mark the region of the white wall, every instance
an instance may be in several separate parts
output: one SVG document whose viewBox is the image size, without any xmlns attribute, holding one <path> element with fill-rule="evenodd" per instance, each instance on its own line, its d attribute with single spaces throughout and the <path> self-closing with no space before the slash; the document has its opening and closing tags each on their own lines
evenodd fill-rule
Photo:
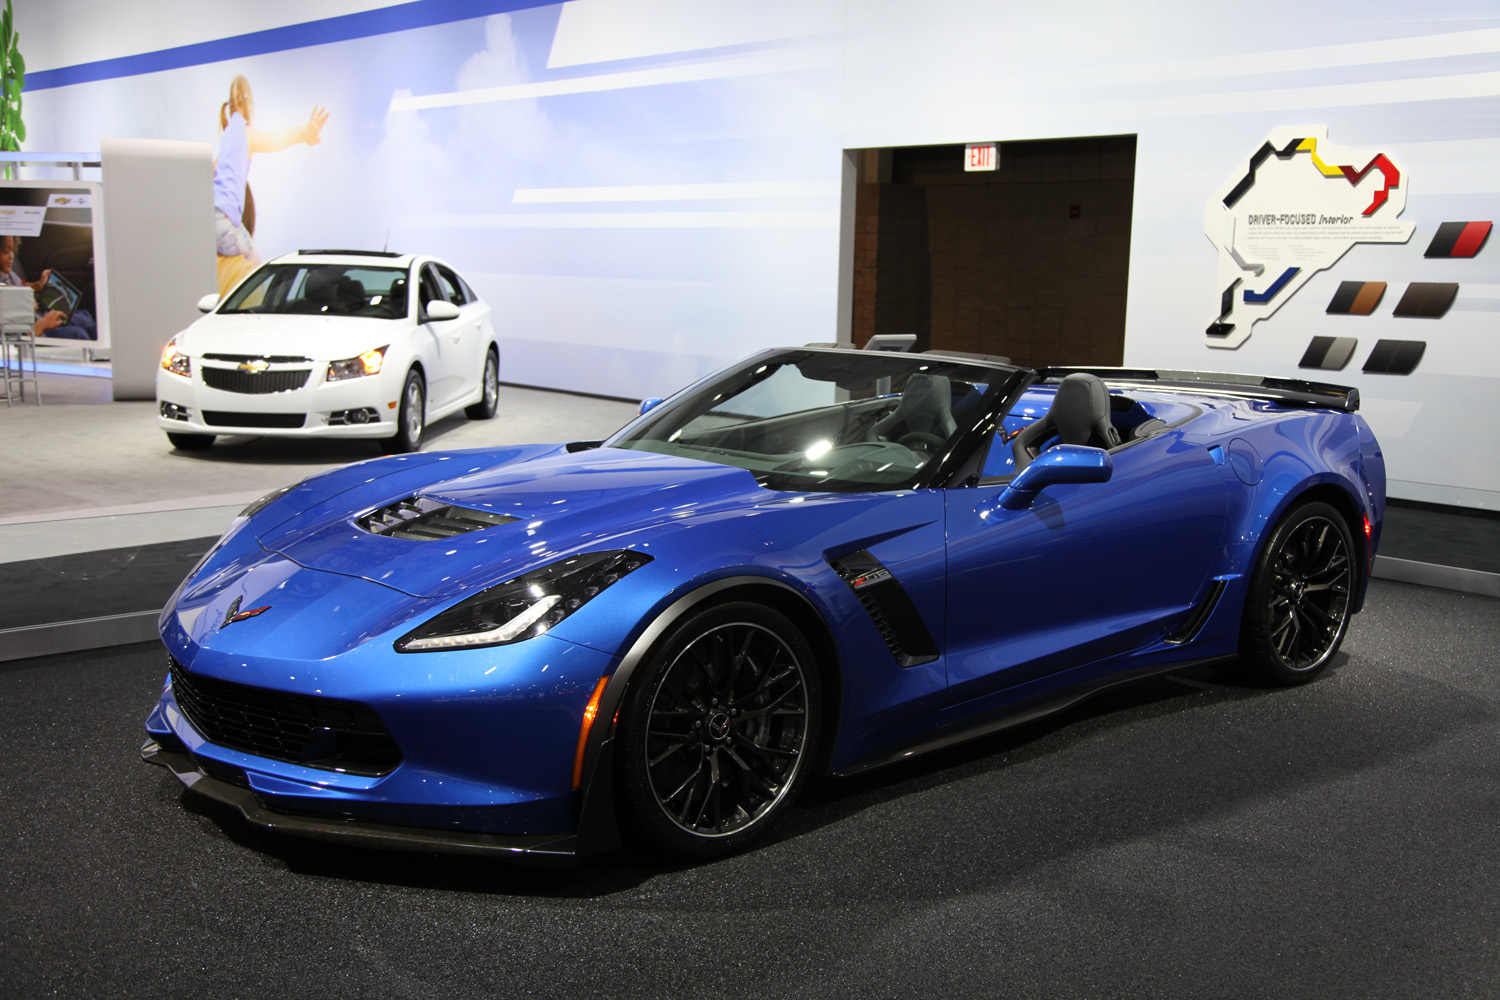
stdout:
<svg viewBox="0 0 1500 1000">
<path fill-rule="evenodd" d="M 843 148 L 1125 133 L 1138 135 L 1126 363 L 1324 378 L 1358 385 L 1389 458 L 1394 495 L 1500 508 L 1500 423 L 1475 419 L 1500 387 L 1500 236 L 1472 261 L 1428 261 L 1421 255 L 1438 223 L 1500 218 L 1500 12 L 1492 1 L 1263 3 L 1247 8 L 1189 2 L 1044 4 L 987 0 L 584 0 L 572 3 L 26 93 L 27 148 L 92 149 L 103 134 L 214 141 L 217 110 L 236 72 L 252 79 L 260 126 L 297 124 L 318 103 L 331 111 L 321 144 L 256 158 L 250 174 L 262 215 L 256 239 L 265 255 L 311 244 L 382 245 L 446 254 L 497 307 L 506 339 L 505 379 L 617 395 L 655 395 L 758 347 L 837 338 Z M 1355 247 L 1333 267 L 1315 275 L 1235 352 L 1210 349 L 1202 332 L 1218 312 L 1217 252 L 1203 231 L 1206 206 L 1274 128 L 1322 127 L 1336 146 L 1387 153 L 1404 167 L 1408 245 Z M 356 11 L 362 4 L 191 5 L 172 0 L 75 10 L 83 0 L 56 0 L 17 11 L 31 68 L 60 69 L 112 53 L 131 55 L 250 31 Z M 1459 281 L 1460 297 L 1442 320 L 1395 319 L 1389 312 L 1408 281 Z M 1378 337 L 1426 340 L 1427 354 L 1412 376 L 1362 375 L 1358 366 Z M 1386 280 L 1391 287 L 1376 316 L 1330 318 L 1323 311 L 1339 280 Z M 1298 370 L 1297 362 L 1312 335 L 1358 336 L 1361 346 L 1349 368 L 1335 374 Z"/>
</svg>

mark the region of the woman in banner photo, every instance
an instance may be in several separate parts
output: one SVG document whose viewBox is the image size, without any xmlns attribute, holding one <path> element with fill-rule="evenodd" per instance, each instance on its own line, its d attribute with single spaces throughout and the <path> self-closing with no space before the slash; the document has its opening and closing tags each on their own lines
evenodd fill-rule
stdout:
<svg viewBox="0 0 1500 1000">
<path fill-rule="evenodd" d="M 250 232 L 254 222 L 247 219 L 248 171 L 253 154 L 280 151 L 298 143 L 314 146 L 319 142 L 329 112 L 316 105 L 304 125 L 264 131 L 253 127 L 254 100 L 249 81 L 242 74 L 231 81 L 228 100 L 220 107 L 221 139 L 214 170 L 214 193 L 219 293 L 224 295 L 246 274 L 261 262 Z"/>
</svg>

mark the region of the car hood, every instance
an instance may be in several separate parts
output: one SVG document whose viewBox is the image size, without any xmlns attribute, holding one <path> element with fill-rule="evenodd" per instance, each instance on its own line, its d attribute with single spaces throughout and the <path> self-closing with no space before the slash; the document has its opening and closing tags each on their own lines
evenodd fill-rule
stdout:
<svg viewBox="0 0 1500 1000">
<path fill-rule="evenodd" d="M 555 447 L 545 451 L 519 450 L 511 461 L 498 465 L 460 460 L 452 464 L 467 472 L 414 489 L 396 489 L 406 476 L 383 477 L 338 493 L 298 514 L 255 531 L 262 545 L 305 567 L 357 577 L 421 598 L 450 598 L 501 582 L 572 553 L 650 544 L 649 531 L 676 531 L 740 514 L 745 508 L 783 496 L 762 488 L 749 471 L 682 458 L 629 450 L 601 449 L 573 453 Z M 435 540 L 391 537 L 362 528 L 357 522 L 367 513 L 412 497 L 515 518 Z"/>
<path fill-rule="evenodd" d="M 310 357 L 316 360 L 332 360 L 355 356 L 368 350 L 388 344 L 406 327 L 408 321 L 308 315 L 226 315 L 212 314 L 197 321 L 178 335 L 178 350 L 190 356 L 201 356 L 208 353 L 243 354 L 266 356 Z"/>
</svg>

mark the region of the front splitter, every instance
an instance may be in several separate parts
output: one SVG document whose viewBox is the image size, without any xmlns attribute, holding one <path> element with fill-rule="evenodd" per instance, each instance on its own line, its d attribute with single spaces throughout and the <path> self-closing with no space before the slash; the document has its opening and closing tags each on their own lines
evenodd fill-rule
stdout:
<svg viewBox="0 0 1500 1000">
<path fill-rule="evenodd" d="M 550 866 L 570 865 L 578 861 L 577 835 L 509 835 L 427 829 L 281 812 L 268 808 L 252 791 L 205 774 L 187 752 L 169 750 L 154 739 L 147 739 L 140 749 L 142 760 L 169 769 L 189 791 L 237 811 L 251 825 L 289 835 L 371 849 L 485 856 L 526 864 Z"/>
</svg>

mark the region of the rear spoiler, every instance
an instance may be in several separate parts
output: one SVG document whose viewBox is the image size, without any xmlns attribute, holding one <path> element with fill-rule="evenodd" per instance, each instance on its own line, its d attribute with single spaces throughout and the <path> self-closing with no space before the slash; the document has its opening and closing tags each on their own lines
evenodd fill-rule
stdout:
<svg viewBox="0 0 1500 1000">
<path fill-rule="evenodd" d="M 1125 384 L 1148 385 L 1170 390 L 1271 400 L 1290 407 L 1326 408 L 1353 412 L 1359 409 L 1359 390 L 1353 387 L 1285 378 L 1188 371 L 1093 367 L 1050 367 L 1038 369 L 1037 374 L 1043 380 L 1059 380 L 1069 374 L 1080 372 L 1096 375 L 1110 385 Z"/>
</svg>

